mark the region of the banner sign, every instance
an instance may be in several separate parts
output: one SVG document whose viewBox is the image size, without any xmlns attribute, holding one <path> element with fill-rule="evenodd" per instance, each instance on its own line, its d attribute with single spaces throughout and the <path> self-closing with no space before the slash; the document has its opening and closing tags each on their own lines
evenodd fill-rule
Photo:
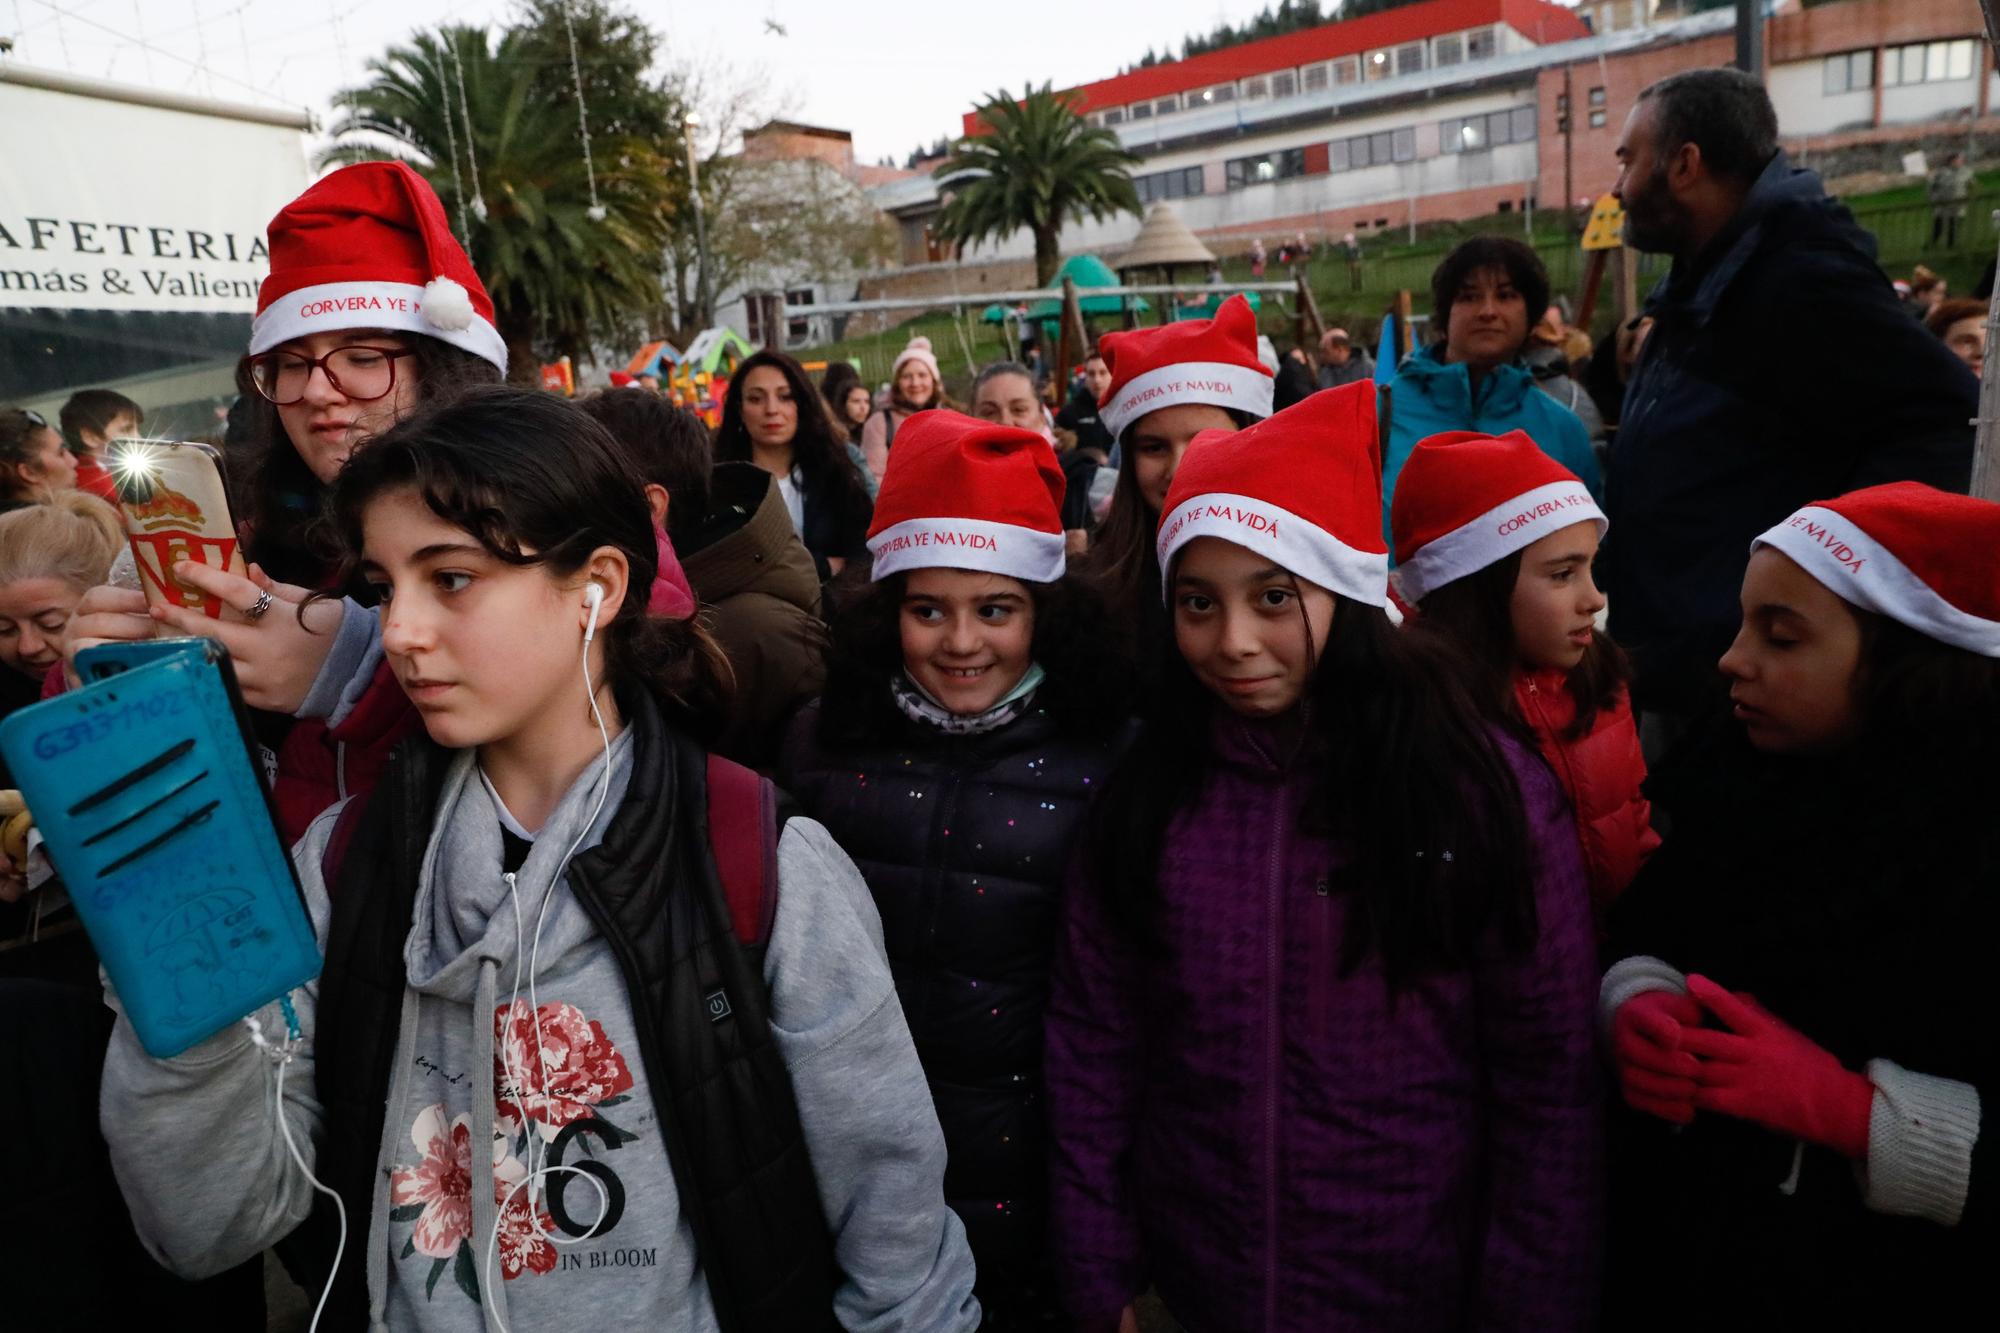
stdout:
<svg viewBox="0 0 2000 1333">
<path fill-rule="evenodd" d="M 264 230 L 270 218 L 310 182 L 300 128 L 231 116 L 224 108 L 166 107 L 91 95 L 74 79 L 65 90 L 0 79 L 0 307 L 254 313 L 257 290 L 269 267 Z"/>
</svg>

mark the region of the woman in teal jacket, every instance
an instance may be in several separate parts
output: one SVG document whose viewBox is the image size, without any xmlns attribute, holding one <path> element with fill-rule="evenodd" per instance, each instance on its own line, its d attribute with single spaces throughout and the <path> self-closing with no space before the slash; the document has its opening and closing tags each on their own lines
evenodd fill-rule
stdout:
<svg viewBox="0 0 2000 1333">
<path fill-rule="evenodd" d="M 1576 474 L 1601 503 L 1601 471 L 1585 428 L 1576 415 L 1537 388 L 1531 372 L 1519 359 L 1532 323 L 1547 308 L 1550 288 L 1546 271 L 1532 248 L 1512 238 L 1481 236 L 1462 243 L 1445 258 L 1432 275 L 1433 325 L 1443 331 L 1443 340 L 1415 351 L 1399 366 L 1380 407 L 1390 429 L 1383 459 L 1383 530 L 1389 541 L 1389 509 L 1398 472 L 1419 440 L 1448 431 L 1475 431 L 1498 435 L 1517 429 L 1525 432 L 1543 451 Z"/>
</svg>

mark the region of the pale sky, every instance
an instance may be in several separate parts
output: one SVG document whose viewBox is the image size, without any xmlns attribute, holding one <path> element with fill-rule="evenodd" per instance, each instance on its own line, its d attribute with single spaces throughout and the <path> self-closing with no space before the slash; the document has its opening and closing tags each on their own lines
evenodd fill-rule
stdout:
<svg viewBox="0 0 2000 1333">
<path fill-rule="evenodd" d="M 852 130 L 860 159 L 902 158 L 916 145 L 959 133 L 961 116 L 981 93 L 1051 80 L 1060 87 L 1108 76 L 1154 47 L 1177 46 L 1184 34 L 1254 15 L 1268 0 L 952 0 L 912 3 L 789 0 L 635 0 L 627 6 L 667 36 L 668 59 L 727 69 L 767 90 L 768 103 L 793 119 Z M 307 107 L 325 121 L 330 94 L 362 77 L 364 60 L 421 27 L 449 21 L 500 23 L 513 7 L 503 0 L 0 0 L 0 34 L 13 38 L 16 50 L 3 60 L 235 101 Z"/>
</svg>

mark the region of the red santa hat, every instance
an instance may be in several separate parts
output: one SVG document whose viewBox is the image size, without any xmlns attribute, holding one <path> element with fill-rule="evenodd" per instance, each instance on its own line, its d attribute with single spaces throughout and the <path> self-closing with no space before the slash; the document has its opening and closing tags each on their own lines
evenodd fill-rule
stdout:
<svg viewBox="0 0 2000 1333">
<path fill-rule="evenodd" d="M 1542 451 L 1525 433 L 1517 430 L 1500 437 L 1466 431 L 1442 433 L 1418 442 L 1398 475 L 1391 503 L 1391 528 L 1397 564 L 1393 577 L 1399 597 L 1413 605 L 1439 587 L 1463 578 L 1577 522 L 1594 521 L 1601 539 L 1609 523 L 1580 479 Z"/>
<path fill-rule="evenodd" d="M 1100 403 L 1100 420 L 1116 439 L 1130 423 L 1153 411 L 1184 403 L 1204 404 L 1241 411 L 1260 419 L 1272 415 L 1274 375 L 1259 359 L 1256 319 L 1240 293 L 1223 302 L 1213 320 L 1184 321 L 1155 328 L 1105 334 L 1098 345 L 1112 379 Z"/>
<path fill-rule="evenodd" d="M 249 350 L 253 356 L 291 340 L 326 331 L 375 328 L 426 335 L 480 356 L 505 371 L 508 354 L 495 326 L 492 301 L 449 226 L 442 204 L 428 182 L 402 162 L 368 162 L 345 167 L 322 178 L 275 215 L 267 230 L 272 269 L 261 285 Z"/>
<path fill-rule="evenodd" d="M 1386 606 L 1387 554 L 1381 534 L 1380 468 L 1374 384 L 1362 383 L 1321 391 L 1243 431 L 1203 431 L 1191 444 L 1172 479 L 1157 536 L 1157 557 L 1164 573 L 1180 548 L 1197 537 L 1218 537 L 1265 556 L 1302 579 L 1350 599 L 1376 606 Z"/>
<path fill-rule="evenodd" d="M 2000 505 L 1906 481 L 1871 487 L 1804 507 L 1754 540 L 1751 551 L 1767 545 L 1794 560 L 1803 570 L 1847 602 L 1899 622 L 1933 639 L 1985 657 L 2000 657 L 2000 562 L 1991 554 L 2000 548 Z"/>
<path fill-rule="evenodd" d="M 1035 584 L 1060 579 L 1065 572 L 1065 541 L 1060 511 L 1066 481 L 1050 443 L 1038 433 L 977 420 L 949 410 L 936 409 L 916 415 L 899 430 L 876 500 L 867 543 L 873 556 L 872 579 L 921 568 L 950 568 L 992 572 Z"/>
</svg>

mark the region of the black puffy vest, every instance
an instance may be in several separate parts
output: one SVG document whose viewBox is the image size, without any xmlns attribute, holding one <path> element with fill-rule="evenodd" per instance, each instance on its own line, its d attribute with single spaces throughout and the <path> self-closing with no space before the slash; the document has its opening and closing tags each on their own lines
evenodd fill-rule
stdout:
<svg viewBox="0 0 2000 1333">
<path fill-rule="evenodd" d="M 881 917 L 889 962 L 948 1146 L 945 1197 L 964 1222 L 979 1270 L 980 1286 L 1032 1284 L 1040 1266 L 1046 1228 L 1046 1164 L 1042 1076 L 1043 1016 L 1060 912 L 1063 876 L 1089 800 L 1110 770 L 1121 747 L 1117 734 L 1089 739 L 1064 734 L 1050 715 L 1036 709 L 984 736 L 954 736 L 905 720 L 866 750 L 829 752 L 817 736 L 820 704 L 814 703 L 795 719 L 781 769 L 781 781 L 807 815 L 823 823 L 864 874 Z"/>
<path fill-rule="evenodd" d="M 631 996 L 635 1029 L 684 1214 L 689 1220 L 720 1326 L 729 1333 L 836 1328 L 831 1302 L 839 1277 L 787 1070 L 771 1035 L 761 951 L 738 943 L 707 839 L 705 755 L 666 727 L 648 700 L 629 716 L 634 736 L 630 785 L 600 844 L 573 859 L 566 881 L 612 950 Z M 351 1237 L 328 1308 L 328 1328 L 366 1327 L 365 1256 L 405 975 L 403 957 L 421 865 L 449 757 L 421 737 L 400 747 L 355 828 L 334 883 L 315 1038 L 317 1093 L 325 1112 L 318 1172 L 346 1203 Z M 323 1201 L 283 1248 L 293 1275 L 313 1290 L 324 1282 L 336 1235 L 333 1209 Z M 724 992 L 732 1016 L 711 1022 L 708 996 Z"/>
</svg>

